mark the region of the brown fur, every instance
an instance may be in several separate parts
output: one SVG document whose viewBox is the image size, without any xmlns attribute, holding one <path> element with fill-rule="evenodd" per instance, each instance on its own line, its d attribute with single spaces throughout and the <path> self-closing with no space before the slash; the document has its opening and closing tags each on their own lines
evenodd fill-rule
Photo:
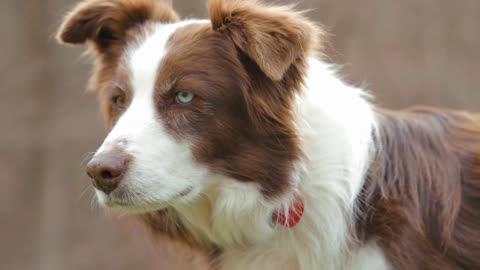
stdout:
<svg viewBox="0 0 480 270">
<path fill-rule="evenodd" d="M 233 0 L 229 1 L 219 0 L 210 0 L 209 5 L 209 12 L 213 28 L 229 36 L 240 50 L 253 60 L 268 77 L 273 80 L 281 80 L 292 64 L 303 57 L 306 53 L 311 52 L 314 47 L 318 45 L 317 39 L 321 33 L 318 28 L 313 25 L 299 14 L 293 13 L 291 9 L 278 7 L 268 7 L 257 2 L 253 1 L 243 1 Z"/>
<path fill-rule="evenodd" d="M 379 135 L 377 139 L 380 146 L 378 150 L 365 187 L 360 197 L 360 204 L 358 230 L 364 241 L 377 240 L 394 269 L 480 269 L 480 116 L 459 112 L 422 108 L 399 112 L 380 111 Z"/>
<path fill-rule="evenodd" d="M 67 16 L 59 31 L 57 37 L 60 42 L 70 44 L 83 44 L 89 41 L 93 42 L 97 49 L 101 51 L 109 50 L 111 46 L 118 42 L 124 45 L 127 30 L 137 25 L 147 21 L 174 22 L 178 20 L 178 17 L 171 7 L 171 1 L 143 0 L 89 0 L 81 3 Z"/>
<path fill-rule="evenodd" d="M 279 195 L 288 187 L 290 174 L 293 169 L 292 161 L 298 160 L 300 154 L 297 143 L 297 137 L 293 124 L 286 120 L 291 118 L 294 89 L 298 89 L 301 68 L 293 65 L 282 81 L 274 82 L 267 78 L 250 59 L 238 52 L 235 46 L 228 37 L 211 29 L 208 25 L 191 25 L 179 30 L 172 38 L 169 53 L 165 56 L 159 79 L 160 84 L 166 86 L 157 88 L 157 108 L 173 135 L 181 139 L 188 135 L 192 141 L 200 142 L 192 145 L 195 158 L 215 171 L 228 175 L 240 181 L 258 182 L 267 196 Z M 171 105 L 175 92 L 182 89 L 188 89 L 194 92 L 197 97 L 195 103 L 187 108 Z"/>
</svg>

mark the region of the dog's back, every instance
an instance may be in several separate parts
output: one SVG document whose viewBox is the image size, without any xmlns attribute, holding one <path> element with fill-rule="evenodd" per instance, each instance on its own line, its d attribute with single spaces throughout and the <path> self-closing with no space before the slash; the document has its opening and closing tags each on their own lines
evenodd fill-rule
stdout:
<svg viewBox="0 0 480 270">
<path fill-rule="evenodd" d="M 378 142 L 379 148 L 371 168 L 367 182 L 359 199 L 361 212 L 357 228 L 364 240 L 377 239 L 379 245 L 388 259 L 396 269 L 480 269 L 480 115 L 426 108 L 417 108 L 401 112 L 379 111 Z"/>
</svg>

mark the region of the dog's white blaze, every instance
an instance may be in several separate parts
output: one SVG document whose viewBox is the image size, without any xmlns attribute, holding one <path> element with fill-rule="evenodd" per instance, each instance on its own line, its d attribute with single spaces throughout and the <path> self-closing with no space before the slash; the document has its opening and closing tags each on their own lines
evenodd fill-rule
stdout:
<svg viewBox="0 0 480 270">
<path fill-rule="evenodd" d="M 201 185 L 195 183 L 206 176 L 206 170 L 196 165 L 193 160 L 189 143 L 176 141 L 164 128 L 155 108 L 154 99 L 155 86 L 162 59 L 168 51 L 167 42 L 171 35 L 178 29 L 190 23 L 196 23 L 200 21 L 186 21 L 176 24 L 158 24 L 144 42 L 128 49 L 126 54 L 133 95 L 131 103 L 127 110 L 120 118 L 97 152 L 107 151 L 113 148 L 122 149 L 133 157 L 133 161 L 126 178 L 114 192 L 108 197 L 100 191 L 96 192 L 101 203 L 107 203 L 113 206 L 129 204 L 126 208 L 132 211 L 141 211 L 152 210 L 164 207 L 166 203 L 170 203 L 184 191 L 192 189 L 192 197 Z M 121 197 L 117 195 L 121 193 Z"/>
</svg>

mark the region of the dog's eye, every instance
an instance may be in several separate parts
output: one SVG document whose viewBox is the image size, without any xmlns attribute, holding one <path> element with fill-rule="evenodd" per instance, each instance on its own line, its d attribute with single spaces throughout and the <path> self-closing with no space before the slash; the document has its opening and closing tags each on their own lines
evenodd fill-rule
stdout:
<svg viewBox="0 0 480 270">
<path fill-rule="evenodd" d="M 187 91 L 181 91 L 176 94 L 176 102 L 182 105 L 187 105 L 191 103 L 195 97 L 196 96 L 192 93 Z"/>
<path fill-rule="evenodd" d="M 112 100 L 116 108 L 121 111 L 125 109 L 126 105 L 125 98 L 123 95 L 117 95 L 113 97 L 112 96 Z"/>
</svg>

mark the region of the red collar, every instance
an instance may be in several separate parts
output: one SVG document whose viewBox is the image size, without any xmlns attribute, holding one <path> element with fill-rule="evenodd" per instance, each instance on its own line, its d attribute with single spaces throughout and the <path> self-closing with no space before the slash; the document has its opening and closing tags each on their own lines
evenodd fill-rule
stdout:
<svg viewBox="0 0 480 270">
<path fill-rule="evenodd" d="M 294 197 L 291 205 L 288 210 L 288 220 L 286 215 L 286 211 L 282 210 L 278 210 L 274 211 L 273 216 L 274 221 L 278 222 L 277 223 L 289 228 L 293 228 L 294 227 L 299 223 L 303 216 L 304 212 L 304 201 L 303 197 L 299 194 L 297 193 Z"/>
</svg>

